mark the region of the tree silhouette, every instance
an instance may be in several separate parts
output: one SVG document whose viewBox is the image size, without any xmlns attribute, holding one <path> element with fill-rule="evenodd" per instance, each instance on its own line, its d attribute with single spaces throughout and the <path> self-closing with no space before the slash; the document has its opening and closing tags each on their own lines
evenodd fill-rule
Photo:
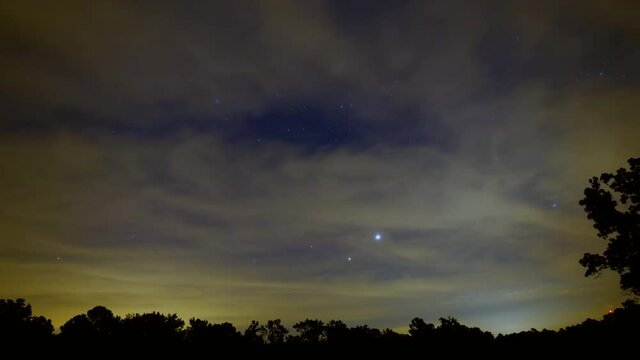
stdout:
<svg viewBox="0 0 640 360">
<path fill-rule="evenodd" d="M 261 332 L 261 326 L 258 321 L 252 320 L 252 321 L 244 333 L 244 338 L 246 342 L 252 345 L 260 345 L 264 344 L 264 339 Z"/>
<path fill-rule="evenodd" d="M 375 328 L 371 328 L 366 324 L 364 325 L 359 325 L 350 329 L 349 336 L 351 341 L 357 343 L 361 343 L 372 342 L 380 338 L 381 334 L 380 330 Z"/>
<path fill-rule="evenodd" d="M 129 339 L 135 339 L 142 343 L 152 342 L 157 343 L 161 343 L 164 345 L 172 345 L 177 343 L 183 338 L 183 331 L 184 321 L 175 314 L 164 315 L 156 311 L 151 313 L 137 314 L 129 314 L 122 320 L 122 327 L 124 336 Z"/>
<path fill-rule="evenodd" d="M 439 318 L 440 323 L 439 330 L 444 331 L 454 331 L 459 328 L 460 328 L 461 325 L 457 319 L 453 317 L 449 316 L 447 318 L 443 317 Z"/>
<path fill-rule="evenodd" d="M 340 344 L 346 342 L 348 339 L 349 334 L 349 330 L 346 324 L 339 320 L 330 320 L 325 326 L 326 337 L 328 342 L 334 344 Z"/>
<path fill-rule="evenodd" d="M 60 335 L 68 341 L 85 343 L 95 347 L 97 342 L 104 342 L 112 340 L 119 329 L 121 318 L 114 316 L 112 311 L 103 306 L 97 306 L 82 314 L 76 315 L 60 327 Z"/>
<path fill-rule="evenodd" d="M 621 308 L 612 311 L 600 320 L 588 319 L 581 323 L 555 331 L 534 329 L 496 337 L 476 327 L 468 327 L 452 317 L 440 317 L 438 327 L 419 318 L 414 318 L 409 325 L 409 335 L 397 333 L 390 329 L 379 330 L 365 325 L 348 328 L 341 320 L 332 320 L 325 324 L 321 321 L 307 319 L 293 325 L 299 335 L 286 338 L 288 332 L 279 319 L 268 321 L 264 326 L 253 320 L 242 337 L 231 323 L 214 324 L 195 318 L 190 319 L 188 328 L 183 330 L 184 322 L 174 314 L 164 315 L 160 313 L 131 314 L 122 319 L 103 306 L 94 307 L 85 314 L 76 315 L 62 326 L 60 335 L 53 335 L 50 321 L 41 316 L 31 316 L 31 307 L 22 299 L 0 301 L 0 356 L 8 357 L 42 358 L 61 355 L 67 358 L 115 358 L 126 357 L 155 358 L 192 358 L 219 357 L 231 352 L 239 358 L 272 357 L 322 358 L 330 356 L 361 358 L 409 358 L 428 351 L 430 357 L 471 357 L 510 358 L 525 351 L 528 357 L 547 357 L 551 354 L 583 358 L 591 358 L 599 355 L 605 358 L 634 353 L 640 328 L 640 305 L 631 300 L 626 301 Z"/>
<path fill-rule="evenodd" d="M 579 203 L 584 209 L 587 214 L 588 219 L 593 220 L 598 237 L 608 240 L 608 246 L 602 255 L 598 254 L 585 253 L 579 264 L 587 268 L 585 276 L 589 276 L 600 273 L 605 269 L 615 270 L 620 276 L 620 287 L 640 297 L 640 158 L 632 158 L 628 160 L 629 169 L 621 168 L 617 170 L 615 174 L 604 173 L 589 180 L 591 185 L 584 192 L 584 197 Z"/>
<path fill-rule="evenodd" d="M 213 345 L 215 346 L 230 347 L 239 344 L 241 335 L 232 324 L 227 322 L 220 324 L 212 324 L 207 321 L 193 318 L 189 320 L 189 326 L 186 331 L 186 341 L 191 344 L 197 346 Z"/>
<path fill-rule="evenodd" d="M 301 342 L 308 343 L 318 343 L 322 341 L 326 340 L 326 330 L 323 322 L 319 320 L 306 319 L 297 323 L 292 326 L 299 334 Z"/>
<path fill-rule="evenodd" d="M 119 317 L 114 316 L 112 311 L 103 306 L 97 306 L 87 311 L 87 316 L 96 332 L 102 336 L 112 336 L 121 320 Z"/>
<path fill-rule="evenodd" d="M 60 333 L 63 338 L 67 338 L 76 341 L 81 341 L 85 342 L 89 341 L 93 341 L 97 336 L 95 329 L 94 330 L 93 325 L 86 314 L 80 314 L 73 317 L 60 327 Z"/>
<path fill-rule="evenodd" d="M 0 341 L 8 346 L 15 346 L 22 343 L 29 342 L 39 342 L 47 340 L 51 338 L 54 328 L 50 320 L 42 316 L 33 316 L 31 305 L 26 303 L 24 299 L 20 298 L 14 300 L 9 299 L 0 299 Z"/>
<path fill-rule="evenodd" d="M 269 320 L 266 325 L 260 326 L 258 333 L 270 344 L 283 344 L 287 335 L 289 331 L 281 323 L 281 319 L 276 319 L 274 320 Z"/>
<path fill-rule="evenodd" d="M 418 338 L 422 338 L 433 337 L 435 330 L 435 326 L 431 323 L 427 324 L 423 319 L 416 317 L 411 322 L 409 326 L 409 334 L 413 337 Z"/>
</svg>

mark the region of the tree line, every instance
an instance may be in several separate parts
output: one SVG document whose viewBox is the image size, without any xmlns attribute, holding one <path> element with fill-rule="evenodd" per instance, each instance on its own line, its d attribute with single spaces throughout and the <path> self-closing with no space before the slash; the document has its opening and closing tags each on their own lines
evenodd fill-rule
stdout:
<svg viewBox="0 0 640 360">
<path fill-rule="evenodd" d="M 192 317 L 187 324 L 175 314 L 164 314 L 157 312 L 128 314 L 122 318 L 103 306 L 97 306 L 68 320 L 56 334 L 50 319 L 32 314 L 31 306 L 22 299 L 0 299 L 0 336 L 3 351 L 13 348 L 32 355 L 43 353 L 62 353 L 69 357 L 114 357 L 121 353 L 151 355 L 219 353 L 223 354 L 231 352 L 238 355 L 267 354 L 302 355 L 328 355 L 339 351 L 351 355 L 409 354 L 427 350 L 432 353 L 465 354 L 490 354 L 506 356 L 527 349 L 528 353 L 544 355 L 548 351 L 593 354 L 598 351 L 609 353 L 614 350 L 621 351 L 635 349 L 640 332 L 640 305 L 628 299 L 623 306 L 607 314 L 600 320 L 589 319 L 579 324 L 558 330 L 532 330 L 495 336 L 490 332 L 461 324 L 455 317 L 442 317 L 436 325 L 417 317 L 410 321 L 408 334 L 402 334 L 389 329 L 381 330 L 364 325 L 349 327 L 340 320 L 323 321 L 316 319 L 306 319 L 293 324 L 291 332 L 279 319 L 270 320 L 263 324 L 253 320 L 243 333 L 229 322 L 214 323 Z"/>
</svg>

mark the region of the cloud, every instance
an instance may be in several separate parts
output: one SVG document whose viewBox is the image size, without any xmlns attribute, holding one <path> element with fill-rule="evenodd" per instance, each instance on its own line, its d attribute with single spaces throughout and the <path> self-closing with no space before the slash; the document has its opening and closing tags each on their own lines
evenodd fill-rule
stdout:
<svg viewBox="0 0 640 360">
<path fill-rule="evenodd" d="M 94 138 L 78 133 L 58 133 L 37 138 L 21 135 L 5 136 L 2 142 L 3 163 L 5 198 L 3 202 L 3 234 L 2 262 L 4 268 L 22 272 L 16 279 L 28 279 L 31 287 L 18 286 L 17 280 L 5 279 L 2 286 L 17 296 L 58 296 L 65 300 L 47 302 L 110 302 L 123 311 L 153 310 L 153 306 L 196 316 L 199 308 L 214 319 L 228 317 L 245 323 L 251 317 L 280 316 L 294 322 L 304 309 L 325 317 L 333 316 L 351 320 L 388 324 L 397 312 L 409 319 L 411 310 L 431 318 L 459 308 L 461 313 L 477 306 L 475 300 L 457 302 L 456 297 L 474 298 L 474 294 L 524 292 L 550 286 L 577 294 L 559 298 L 566 302 L 586 292 L 600 294 L 603 288 L 580 279 L 581 270 L 575 261 L 590 242 L 596 244 L 586 221 L 578 221 L 575 206 L 557 209 L 513 195 L 529 190 L 520 185 L 528 170 L 498 166 L 492 174 L 460 153 L 442 152 L 429 147 L 356 151 L 348 149 L 310 156 L 287 144 L 276 144 L 257 149 L 232 149 L 213 135 L 183 134 L 161 139 L 109 136 Z M 557 178 L 539 179 L 541 196 L 552 198 L 546 191 Z M 53 315 L 58 322 L 73 315 L 70 307 Z M 377 230 L 385 234 L 380 243 L 372 239 Z M 425 299 L 439 299 L 425 308 Z"/>
<path fill-rule="evenodd" d="M 579 82 L 598 81 L 600 71 L 608 78 L 633 83 L 634 73 L 627 65 L 638 55 L 631 51 L 637 28 L 612 16 L 599 16 L 603 11 L 596 3 L 583 5 L 580 11 L 556 4 L 536 4 L 535 9 L 517 5 L 443 4 L 407 3 L 379 6 L 355 6 L 340 3 L 282 2 L 276 5 L 204 3 L 178 7 L 171 3 L 145 2 L 129 4 L 95 1 L 90 4 L 72 1 L 49 4 L 28 1 L 4 4 L 2 33 L 8 49 L 2 61 L 5 78 L 1 89 L 9 101 L 2 105 L 19 116 L 3 120 L 14 127 L 32 124 L 55 126 L 121 125 L 145 128 L 196 119 L 216 123 L 228 116 L 268 112 L 274 100 L 282 97 L 294 104 L 309 102 L 331 109 L 342 103 L 354 103 L 361 118 L 386 122 L 397 115 L 397 109 L 417 109 L 423 116 L 459 107 L 518 88 L 522 80 L 547 82 L 566 89 Z M 352 19 L 354 12 L 368 14 Z"/>
<path fill-rule="evenodd" d="M 447 313 L 460 314 L 463 321 L 499 330 L 562 325 L 598 314 L 600 304 L 614 305 L 620 298 L 614 276 L 598 282 L 584 280 L 577 260 L 583 252 L 603 248 L 577 204 L 588 177 L 623 166 L 626 158 L 640 154 L 637 95 L 636 46 L 637 25 L 591 2 L 576 10 L 556 4 L 506 5 L 400 3 L 360 6 L 342 2 L 282 2 L 276 5 L 213 3 L 183 5 L 161 2 L 115 3 L 98 1 L 58 3 L 23 2 L 2 4 L 0 36 L 8 45 L 0 61 L 4 116 L 0 125 L 0 179 L 1 273 L 20 275 L 0 278 L 6 296 L 25 296 L 58 324 L 100 302 L 119 312 L 162 310 L 245 325 L 252 318 L 280 317 L 290 322 L 313 316 L 397 327 L 420 315 L 431 321 Z M 331 126 L 356 132 L 330 146 L 318 134 L 294 140 L 279 133 L 279 124 L 292 124 L 311 113 L 317 129 Z M 257 133 L 271 135 L 265 142 L 256 142 Z M 376 231 L 384 234 L 382 242 L 372 241 Z"/>
</svg>

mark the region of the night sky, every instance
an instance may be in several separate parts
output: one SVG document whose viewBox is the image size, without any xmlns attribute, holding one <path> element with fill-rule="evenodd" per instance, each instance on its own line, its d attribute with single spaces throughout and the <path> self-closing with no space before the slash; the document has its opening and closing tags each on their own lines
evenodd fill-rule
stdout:
<svg viewBox="0 0 640 360">
<path fill-rule="evenodd" d="M 305 318 L 340 319 L 350 324 L 403 329 L 416 315 L 431 323 L 446 315 L 496 333 L 567 326 L 591 317 L 598 318 L 625 299 L 615 273 L 587 279 L 578 261 L 584 252 L 602 252 L 605 247 L 578 204 L 589 177 L 625 166 L 627 158 L 640 155 L 640 11 L 636 2 L 584 1 L 517 2 L 287 1 L 2 1 L 0 12 L 0 298 L 23 297 L 57 326 L 96 305 L 105 305 L 116 313 L 161 311 L 246 327 L 251 320 L 282 319 L 287 326 Z"/>
</svg>

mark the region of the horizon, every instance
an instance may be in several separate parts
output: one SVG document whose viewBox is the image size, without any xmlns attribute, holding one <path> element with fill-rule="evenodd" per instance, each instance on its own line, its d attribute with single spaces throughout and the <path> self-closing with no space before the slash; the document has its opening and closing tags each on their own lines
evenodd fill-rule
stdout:
<svg viewBox="0 0 640 360">
<path fill-rule="evenodd" d="M 539 331 L 545 330 L 558 331 L 574 325 L 578 325 L 589 319 L 600 321 L 604 319 L 607 314 L 611 314 L 615 309 L 622 309 L 622 303 L 620 306 L 609 309 L 599 317 L 588 317 L 578 322 L 561 326 L 554 328 L 547 328 L 525 327 L 508 331 L 502 331 L 498 332 L 475 325 L 467 323 L 453 315 L 443 315 L 431 321 L 428 319 L 423 319 L 419 317 L 415 317 L 408 321 L 406 326 L 388 327 L 371 326 L 367 322 L 352 323 L 344 322 L 348 328 L 365 325 L 373 329 L 385 330 L 389 329 L 399 334 L 409 334 L 410 324 L 414 318 L 419 318 L 423 320 L 427 323 L 437 324 L 443 318 L 454 318 L 462 325 L 472 328 L 478 328 L 484 332 L 490 332 L 493 336 L 513 334 L 534 330 Z M 243 333 L 249 326 L 251 322 L 257 321 L 261 324 L 265 324 L 270 320 L 283 320 L 279 318 L 252 319 L 248 322 L 246 327 L 233 322 L 218 318 L 205 318 L 197 316 L 191 316 L 183 317 L 178 313 L 170 311 L 165 312 L 154 310 L 119 313 L 108 307 L 104 306 L 108 310 L 113 311 L 113 315 L 118 318 L 123 319 L 131 315 L 139 315 L 153 313 L 158 313 L 167 316 L 174 314 L 185 322 L 184 328 L 190 327 L 189 322 L 192 319 L 205 320 L 212 324 L 218 324 L 229 323 L 235 327 L 238 332 Z M 319 320 L 326 324 L 332 320 L 343 321 L 338 318 L 332 318 L 322 319 L 311 317 L 306 317 L 297 320 L 287 321 L 282 321 L 282 325 L 291 332 L 296 330 L 291 327 L 296 323 L 306 319 Z M 85 314 L 94 307 L 91 307 L 86 311 L 75 314 L 58 324 L 52 321 L 54 329 L 54 334 L 60 334 L 61 326 L 75 316 Z M 32 316 L 43 316 L 48 319 L 52 319 L 45 314 L 35 311 L 33 304 L 28 301 L 28 299 L 23 299 L 27 305 L 30 305 L 32 309 Z M 15 299 L 3 299 L 6 300 L 17 300 Z M 96 307 L 104 305 L 96 305 Z"/>
<path fill-rule="evenodd" d="M 629 158 L 640 156 L 640 29 L 637 24 L 640 7 L 634 4 L 548 2 L 489 3 L 416 1 L 320 1 L 264 3 L 209 1 L 78 2 L 69 0 L 50 2 L 0 1 L 0 35 L 7 46 L 0 59 L 3 117 L 0 121 L 0 288 L 6 298 L 25 298 L 37 313 L 51 318 L 57 328 L 70 318 L 100 304 L 120 315 L 156 311 L 246 326 L 253 320 L 282 319 L 286 325 L 309 317 L 399 330 L 417 316 L 430 323 L 445 315 L 495 334 L 536 328 L 559 329 L 591 318 L 598 319 L 627 298 L 614 271 L 589 279 L 579 262 L 585 252 L 600 253 L 606 248 L 579 202 L 590 178 L 625 167 Z"/>
</svg>

